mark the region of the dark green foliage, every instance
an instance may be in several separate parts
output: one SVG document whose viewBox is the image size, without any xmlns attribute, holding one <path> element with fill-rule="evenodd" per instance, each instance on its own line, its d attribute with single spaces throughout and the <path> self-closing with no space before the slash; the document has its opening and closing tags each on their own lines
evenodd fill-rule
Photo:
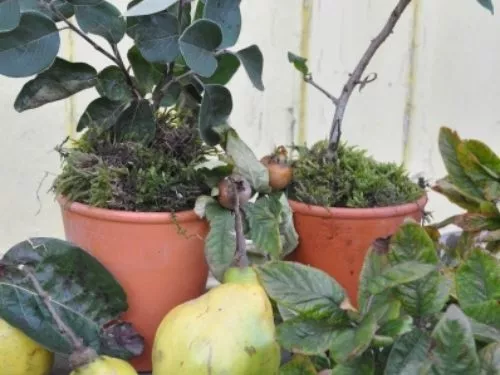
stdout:
<svg viewBox="0 0 500 375">
<path fill-rule="evenodd" d="M 179 116 L 171 111 L 161 119 L 154 140 L 150 146 L 132 142 L 113 142 L 107 132 L 100 132 L 95 128 L 90 128 L 68 153 L 63 150 L 64 162 L 63 170 L 54 183 L 54 190 L 72 200 L 98 207 L 132 211 L 179 211 L 193 208 L 196 199 L 199 195 L 209 193 L 210 189 L 194 167 L 215 151 L 204 145 L 199 137 L 193 115 L 185 114 Z"/>
<path fill-rule="evenodd" d="M 298 158 L 294 163 L 294 178 L 289 190 L 289 198 L 309 204 L 331 207 L 345 207 L 356 208 L 381 207 L 413 202 L 422 196 L 424 192 L 418 185 L 410 180 L 405 169 L 393 163 L 381 163 L 366 155 L 366 151 L 344 144 L 339 147 L 337 160 L 330 161 L 326 156 L 328 145 L 327 141 L 320 141 L 309 148 L 295 145 L 294 150 L 298 152 Z"/>
</svg>

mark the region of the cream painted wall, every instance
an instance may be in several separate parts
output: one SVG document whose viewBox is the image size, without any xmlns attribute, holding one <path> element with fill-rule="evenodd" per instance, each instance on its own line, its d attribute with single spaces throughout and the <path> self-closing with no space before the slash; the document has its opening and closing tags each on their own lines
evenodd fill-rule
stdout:
<svg viewBox="0 0 500 375">
<path fill-rule="evenodd" d="M 355 93 L 348 108 L 344 129 L 344 139 L 366 149 L 379 160 L 405 162 L 412 173 L 422 172 L 429 177 L 438 178 L 445 172 L 437 150 L 437 133 L 441 124 L 453 127 L 465 137 L 478 137 L 500 152 L 500 89 L 496 72 L 500 58 L 500 24 L 497 16 L 492 16 L 471 0 L 456 4 L 456 0 L 414 0 L 414 5 L 404 16 L 396 30 L 368 68 L 367 72 L 377 72 L 379 78 L 361 93 Z M 230 84 L 235 103 L 231 123 L 260 156 L 276 145 L 296 141 L 314 142 L 326 136 L 333 113 L 332 104 L 312 88 L 305 86 L 287 60 L 287 50 L 307 55 L 315 79 L 334 93 L 339 92 L 341 86 L 371 39 L 384 23 L 395 1 L 351 0 L 248 0 L 243 2 L 244 24 L 238 48 L 257 42 L 265 55 L 264 83 L 267 89 L 262 93 L 253 89 L 242 68 Z M 59 212 L 51 194 L 46 192 L 53 178 L 51 174 L 43 183 L 37 200 L 36 191 L 46 172 L 53 174 L 59 171 L 59 159 L 53 149 L 68 133 L 73 134 L 71 128 L 86 106 L 97 95 L 93 89 L 79 94 L 71 101 L 59 102 L 21 114 L 14 112 L 13 101 L 24 81 L 0 77 L 0 108 L 2 112 L 2 135 L 0 139 L 0 177 L 2 184 L 0 199 L 0 252 L 29 236 L 63 236 Z M 62 55 L 77 61 L 91 61 L 100 69 L 109 63 L 77 37 L 71 38 L 66 35 Z M 431 194 L 430 208 L 436 220 L 458 211 L 439 196 Z M 114 0 L 115 4 L 125 10 L 125 0 Z M 128 43 L 121 48 L 126 51 Z"/>
</svg>

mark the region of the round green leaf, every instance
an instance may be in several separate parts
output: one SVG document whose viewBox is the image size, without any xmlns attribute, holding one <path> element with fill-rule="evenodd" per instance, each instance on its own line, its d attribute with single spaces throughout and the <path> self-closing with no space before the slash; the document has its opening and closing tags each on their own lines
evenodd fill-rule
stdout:
<svg viewBox="0 0 500 375">
<path fill-rule="evenodd" d="M 129 24 L 129 33 L 132 33 L 137 45 L 145 59 L 154 63 L 169 63 L 174 61 L 179 54 L 179 26 L 177 18 L 166 12 L 155 15 L 143 17 L 137 17 L 133 24 Z"/>
<path fill-rule="evenodd" d="M 217 60 L 214 54 L 215 50 L 219 47 L 222 41 L 222 33 L 220 27 L 215 23 L 211 21 L 202 19 L 195 22 L 183 32 L 179 40 L 179 44 L 181 52 L 188 66 L 196 73 L 203 77 L 209 77 L 213 75 L 217 68 Z"/>
<path fill-rule="evenodd" d="M 105 1 L 103 1 L 97 5 L 85 6 L 78 6 L 75 10 L 77 22 L 81 29 L 85 32 L 101 36 L 113 44 L 116 44 L 121 41 L 125 34 L 126 26 L 125 20 L 119 10 L 113 5 Z"/>
<path fill-rule="evenodd" d="M 134 75 L 143 94 L 149 93 L 153 88 L 160 80 L 163 75 L 162 71 L 164 70 L 162 65 L 158 64 L 153 64 L 147 61 L 142 55 L 140 51 L 137 47 L 138 46 L 134 46 L 128 50 L 127 56 L 132 68 Z"/>
<path fill-rule="evenodd" d="M 182 91 L 182 87 L 180 83 L 176 82 L 172 82 L 168 87 L 166 92 L 163 97 L 160 104 L 165 107 L 168 107 L 174 105 L 178 100 Z"/>
<path fill-rule="evenodd" d="M 141 142 L 145 144 L 149 143 L 154 137 L 156 129 L 156 125 L 154 115 L 148 100 L 138 100 L 133 102 L 119 115 L 116 125 L 116 137 L 118 141 L 122 141 Z"/>
<path fill-rule="evenodd" d="M 0 32 L 7 32 L 12 30 L 16 28 L 19 24 L 21 16 L 20 7 L 18 0 L 4 0 L 0 2 Z"/>
<path fill-rule="evenodd" d="M 32 11 L 40 13 L 50 18 L 55 21 L 60 21 L 61 19 L 56 15 L 41 4 L 39 0 L 16 0 L 20 3 L 21 12 L 24 13 L 28 11 Z M 74 14 L 74 6 L 64 0 L 52 0 L 52 6 L 60 13 L 67 18 L 71 18 Z"/>
<path fill-rule="evenodd" d="M 93 101 L 89 104 L 81 117 L 77 126 L 77 131 L 80 131 L 86 128 L 93 127 L 98 127 L 104 130 L 112 128 L 116 123 L 119 116 L 126 106 L 127 103 L 117 101 L 113 101 L 105 97 L 101 97 Z"/>
<path fill-rule="evenodd" d="M 203 83 L 226 85 L 231 79 L 240 67 L 240 61 L 236 55 L 230 52 L 225 52 L 217 56 L 218 66 L 216 71 L 211 77 L 202 79 Z"/>
<path fill-rule="evenodd" d="M 102 0 L 65 0 L 69 3 L 76 6 L 87 6 L 98 5 L 104 1 Z"/>
<path fill-rule="evenodd" d="M 207 0 L 204 9 L 204 18 L 212 20 L 219 25 L 222 31 L 223 39 L 219 47 L 220 48 L 227 48 L 235 45 L 240 34 L 242 21 L 241 17 L 240 4 L 241 0 Z"/>
<path fill-rule="evenodd" d="M 126 16 L 128 17 L 141 16 L 153 14 L 160 12 L 166 9 L 175 3 L 181 0 L 144 0 L 139 2 L 136 1 L 128 10 Z"/>
<path fill-rule="evenodd" d="M 59 32 L 54 22 L 46 17 L 34 12 L 28 12 L 21 15 L 19 26 L 10 32 L 0 33 L 0 74 L 10 77 L 27 77 L 40 72 L 52 65 L 58 53 L 60 45 L 60 39 Z"/>
<path fill-rule="evenodd" d="M 231 93 L 226 87 L 219 85 L 206 85 L 199 114 L 199 123 L 201 136 L 206 143 L 213 146 L 218 144 L 220 141 L 220 136 L 214 129 L 219 126 L 223 125 L 225 123 L 232 111 L 233 106 Z"/>
<path fill-rule="evenodd" d="M 116 66 L 108 66 L 98 74 L 97 90 L 101 96 L 107 97 L 108 99 L 116 101 L 127 101 L 133 98 L 133 95 L 127 83 L 126 78 L 123 72 Z"/>
<path fill-rule="evenodd" d="M 54 64 L 47 70 L 38 75 L 37 77 L 27 82 L 23 87 L 15 102 L 15 109 L 19 112 L 39 107 L 45 104 L 66 98 L 80 91 L 94 86 L 97 80 L 97 71 L 90 65 L 83 63 L 73 63 L 57 57 Z"/>
<path fill-rule="evenodd" d="M 263 70 L 263 56 L 258 46 L 253 45 L 237 52 L 237 54 L 247 73 L 252 83 L 258 90 L 263 91 L 264 87 L 262 80 Z"/>
</svg>

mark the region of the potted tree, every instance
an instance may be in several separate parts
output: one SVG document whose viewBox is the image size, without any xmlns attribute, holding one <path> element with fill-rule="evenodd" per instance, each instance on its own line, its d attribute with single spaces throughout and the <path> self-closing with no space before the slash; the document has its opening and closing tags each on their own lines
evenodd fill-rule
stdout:
<svg viewBox="0 0 500 375">
<path fill-rule="evenodd" d="M 208 270 L 204 249 L 209 226 L 194 210 L 197 197 L 211 193 L 213 177 L 227 174 L 228 168 L 206 167 L 223 151 L 219 145 L 231 130 L 232 157 L 246 147 L 226 122 L 232 110 L 232 97 L 225 85 L 242 64 L 256 89 L 262 90 L 263 55 L 255 44 L 238 51 L 231 51 L 239 36 L 241 25 L 240 1 L 197 1 L 195 9 L 189 1 L 163 1 L 158 8 L 158 1 L 131 1 L 125 15 L 109 2 L 100 0 L 39 1 L 35 2 L 13 0 L 0 4 L 0 74 L 10 77 L 34 77 L 25 84 L 15 101 L 17 112 L 31 110 L 90 88 L 96 88 L 98 97 L 88 105 L 76 126 L 81 136 L 68 147 L 65 142 L 58 147 L 64 167 L 52 186 L 60 203 L 66 238 L 92 254 L 116 277 L 128 295 L 128 309 L 124 318 L 133 323 L 145 340 L 145 349 L 142 356 L 133 361 L 139 371 L 151 370 L 151 346 L 155 331 L 163 316 L 175 306 L 205 292 Z M 110 65 L 99 72 L 88 63 L 67 61 L 59 56 L 60 31 L 68 28 L 109 59 Z M 134 43 L 124 56 L 118 45 L 128 36 Z"/>
</svg>

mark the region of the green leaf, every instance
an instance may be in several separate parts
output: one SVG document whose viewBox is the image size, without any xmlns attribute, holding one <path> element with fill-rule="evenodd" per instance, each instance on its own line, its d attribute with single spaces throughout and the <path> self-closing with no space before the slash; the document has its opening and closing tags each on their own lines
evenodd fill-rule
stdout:
<svg viewBox="0 0 500 375">
<path fill-rule="evenodd" d="M 160 12 L 166 9 L 174 4 L 180 0 L 144 0 L 137 3 L 130 7 L 127 12 L 126 16 L 128 17 L 141 16 L 148 15 Z"/>
<path fill-rule="evenodd" d="M 374 359 L 373 354 L 369 352 L 365 352 L 362 356 L 346 364 L 337 364 L 333 369 L 330 375 L 371 375 L 375 374 L 375 363 Z"/>
<path fill-rule="evenodd" d="M 500 342 L 496 342 L 498 343 L 493 343 L 487 346 L 480 350 L 479 354 L 481 365 L 481 375 L 496 375 L 500 374 Z"/>
<path fill-rule="evenodd" d="M 486 343 L 496 342 L 500 342 L 500 330 L 486 324 L 481 323 L 469 317 L 469 321 L 475 340 Z"/>
<path fill-rule="evenodd" d="M 14 107 L 19 112 L 40 107 L 42 105 L 66 98 L 76 93 L 94 86 L 97 80 L 97 71 L 90 65 L 83 63 L 73 63 L 57 57 L 54 63 L 48 70 L 41 73 L 36 77 L 25 84 L 15 101 Z"/>
<path fill-rule="evenodd" d="M 500 300 L 500 262 L 493 256 L 479 249 L 474 249 L 464 263 L 462 263 L 456 272 L 456 285 L 458 298 L 461 306 L 466 307 L 491 300 Z"/>
<path fill-rule="evenodd" d="M 431 344 L 431 340 L 427 333 L 418 329 L 416 329 L 398 338 L 395 342 L 391 350 L 385 370 L 385 375 L 401 375 L 406 374 L 405 369 L 406 366 L 411 363 L 421 363 L 426 361 L 428 351 Z"/>
<path fill-rule="evenodd" d="M 60 331 L 35 289 L 32 282 L 18 267 L 22 265 L 28 268 L 50 298 L 51 305 L 67 325 L 83 340 L 85 345 L 92 347 L 99 353 L 130 359 L 132 352 L 140 354 L 143 344 L 142 339 L 129 329 L 122 333 L 124 337 L 110 338 L 111 333 L 120 333 L 120 328 L 115 326 L 106 328 L 103 327 L 118 319 L 128 308 L 124 290 L 108 271 L 92 256 L 80 248 L 68 242 L 52 238 L 32 238 L 17 244 L 6 253 L 2 260 L 3 267 L 0 276 L 0 317 L 51 351 L 58 353 L 69 354 L 74 350 Z M 116 347 L 116 341 L 134 338 L 131 346 Z"/>
<path fill-rule="evenodd" d="M 357 328 L 350 328 L 335 332 L 330 349 L 330 355 L 336 363 L 342 364 L 346 364 L 358 358 L 368 349 L 378 327 L 375 318 L 371 315 L 367 315 Z"/>
<path fill-rule="evenodd" d="M 205 2 L 204 13 L 204 18 L 211 20 L 220 26 L 222 33 L 222 41 L 219 47 L 221 49 L 231 47 L 235 45 L 240 35 L 242 19 L 241 18 L 240 4 L 241 0 L 208 0 Z"/>
<path fill-rule="evenodd" d="M 480 205 L 483 200 L 475 198 L 471 198 L 463 193 L 458 187 L 449 182 L 449 178 L 445 178 L 438 180 L 432 188 L 435 191 L 443 195 L 451 202 L 470 212 L 480 212 Z"/>
<path fill-rule="evenodd" d="M 39 13 L 48 17 L 55 21 L 61 21 L 61 19 L 51 11 L 47 10 L 45 6 L 41 5 L 39 0 L 18 0 L 22 14 L 28 11 L 33 11 Z M 52 0 L 52 6 L 56 8 L 58 12 L 62 14 L 67 19 L 71 18 L 74 14 L 74 6 L 65 0 Z"/>
<path fill-rule="evenodd" d="M 395 234 L 391 239 L 390 246 L 389 259 L 392 265 L 414 261 L 427 264 L 437 265 L 439 261 L 435 244 L 425 229 L 416 222 L 414 221 L 407 221 L 403 223 Z"/>
<path fill-rule="evenodd" d="M 321 270 L 294 262 L 272 261 L 256 268 L 261 282 L 271 299 L 283 306 L 297 312 L 304 316 L 316 319 L 327 319 L 333 324 L 339 324 L 346 321 L 347 313 L 340 307 L 346 296 L 345 291 L 335 280 Z"/>
<path fill-rule="evenodd" d="M 280 368 L 279 375 L 318 375 L 314 365 L 309 357 L 299 354 L 295 354 L 291 360 L 285 364 Z"/>
<path fill-rule="evenodd" d="M 286 256 L 293 252 L 297 247 L 299 242 L 298 239 L 298 234 L 295 228 L 293 218 L 293 213 L 286 195 L 282 193 L 280 196 L 280 200 L 282 207 L 280 218 L 280 232 L 283 237 L 282 246 L 282 257 Z"/>
<path fill-rule="evenodd" d="M 230 129 L 227 133 L 227 139 L 225 149 L 227 155 L 231 157 L 235 164 L 237 172 L 249 181 L 252 187 L 259 192 L 263 193 L 270 192 L 269 179 L 269 173 L 266 167 L 260 162 L 247 144 L 243 142 L 237 133 L 235 129 Z"/>
<path fill-rule="evenodd" d="M 480 190 L 466 174 L 462 165 L 460 164 L 458 156 L 458 147 L 462 142 L 457 133 L 448 128 L 442 127 L 439 134 L 439 147 L 442 158 L 449 175 L 450 182 L 457 186 L 463 194 L 464 193 L 468 198 L 484 199 Z"/>
<path fill-rule="evenodd" d="M 410 261 L 397 264 L 383 271 L 381 275 L 372 279 L 368 289 L 370 293 L 375 295 L 383 292 L 396 286 L 420 279 L 428 275 L 431 271 L 436 270 L 436 266 L 432 265 L 419 263 L 414 261 Z"/>
<path fill-rule="evenodd" d="M 481 165 L 479 161 L 476 157 L 466 146 L 465 142 L 459 143 L 456 148 L 457 158 L 465 173 L 476 186 L 483 190 L 487 183 L 491 181 L 497 177 L 492 177 L 485 167 Z"/>
<path fill-rule="evenodd" d="M 307 64 L 307 59 L 294 54 L 290 52 L 288 52 L 288 59 L 290 63 L 293 63 L 294 67 L 305 76 L 305 75 L 309 74 L 309 70 Z"/>
<path fill-rule="evenodd" d="M 132 142 L 140 142 L 147 145 L 154 137 L 156 130 L 156 125 L 154 115 L 152 109 L 148 100 L 137 100 L 130 103 L 130 104 L 120 115 L 115 126 L 116 130 L 116 137 L 118 141 L 123 142 L 129 141 Z"/>
<path fill-rule="evenodd" d="M 463 143 L 466 147 L 469 152 L 470 152 L 476 157 L 480 164 L 492 177 L 496 177 L 500 176 L 500 157 L 490 148 L 482 142 L 477 140 L 465 140 Z"/>
<path fill-rule="evenodd" d="M 75 13 L 76 19 L 82 31 L 100 36 L 104 38 L 111 44 L 117 44 L 123 39 L 126 29 L 126 23 L 120 11 L 113 5 L 106 1 L 102 1 L 98 5 L 84 6 L 79 6 L 75 7 Z"/>
<path fill-rule="evenodd" d="M 450 305 L 447 310 L 434 329 L 432 335 L 435 345 L 432 356 L 431 374 L 451 374 L 462 375 L 479 374 L 480 368 L 474 339 L 469 321 L 463 312 L 455 305 Z"/>
<path fill-rule="evenodd" d="M 327 322 L 319 320 L 308 319 L 301 317 L 297 317 L 286 321 L 277 326 L 277 339 L 281 346 L 287 350 L 292 351 L 297 351 L 304 354 L 313 355 L 319 355 L 327 351 L 331 344 L 334 330 Z"/>
<path fill-rule="evenodd" d="M 482 5 L 485 8 L 491 12 L 491 14 L 494 14 L 494 8 L 492 0 L 477 0 L 481 6 Z"/>
<path fill-rule="evenodd" d="M 116 124 L 117 120 L 121 113 L 126 107 L 127 103 L 114 101 L 101 97 L 93 101 L 88 105 L 80 119 L 77 126 L 77 131 L 81 131 L 86 128 L 97 127 L 103 130 L 111 129 Z"/>
<path fill-rule="evenodd" d="M 200 0 L 198 0 L 197 3 L 196 7 L 195 12 L 194 20 L 197 20 L 203 18 L 204 8 L 205 6 L 204 1 Z"/>
<path fill-rule="evenodd" d="M 232 262 L 234 258 L 236 249 L 235 222 L 235 218 L 232 212 L 222 207 L 216 202 L 212 202 L 206 205 L 205 213 L 210 225 L 210 230 L 205 242 L 205 257 L 212 273 L 217 280 L 222 281 L 225 272 Z"/>
<path fill-rule="evenodd" d="M 231 52 L 224 52 L 216 56 L 218 62 L 218 66 L 216 71 L 211 77 L 207 78 L 202 78 L 203 83 L 212 84 L 226 85 L 231 79 L 240 67 L 240 61 L 236 55 Z"/>
<path fill-rule="evenodd" d="M 166 91 L 160 103 L 163 107 L 168 107 L 174 105 L 178 100 L 182 92 L 182 87 L 180 83 L 176 82 L 171 82 L 168 86 Z"/>
<path fill-rule="evenodd" d="M 71 4 L 75 6 L 91 6 L 98 5 L 104 1 L 102 0 L 64 0 Z"/>
<path fill-rule="evenodd" d="M 477 321 L 491 326 L 500 331 L 500 299 L 495 300 L 491 300 L 484 302 L 471 305 L 464 306 L 463 310 L 468 316 L 473 318 Z"/>
<path fill-rule="evenodd" d="M 221 85 L 206 85 L 199 113 L 199 124 L 201 137 L 208 145 L 213 146 L 217 145 L 222 139 L 215 129 L 225 123 L 231 114 L 233 106 L 232 97 L 230 91 L 225 87 Z"/>
<path fill-rule="evenodd" d="M 130 88 L 127 83 L 126 75 L 116 66 L 112 65 L 105 68 L 98 74 L 98 79 L 96 89 L 100 95 L 114 101 L 130 101 L 134 97 Z"/>
<path fill-rule="evenodd" d="M 163 66 L 159 64 L 153 64 L 147 61 L 142 55 L 140 51 L 136 46 L 132 46 L 129 50 L 127 54 L 128 59 L 131 65 L 134 75 L 137 80 L 139 87 L 143 94 L 151 92 L 154 87 L 159 82 L 163 75 Z"/>
<path fill-rule="evenodd" d="M 252 45 L 248 47 L 237 52 L 237 54 L 247 73 L 254 87 L 261 91 L 265 89 L 262 81 L 263 69 L 263 57 L 262 53 L 257 45 Z"/>
<path fill-rule="evenodd" d="M 168 12 L 163 12 L 151 16 L 137 17 L 132 24 L 129 21 L 128 31 L 129 35 L 132 35 L 136 42 L 137 46 L 146 60 L 153 63 L 170 63 L 176 60 L 179 55 L 179 24 L 177 19 Z"/>
<path fill-rule="evenodd" d="M 12 30 L 16 28 L 19 24 L 21 18 L 21 14 L 20 7 L 18 0 L 4 0 L 0 2 L 0 33 L 7 32 Z"/>
<path fill-rule="evenodd" d="M 52 65 L 58 53 L 60 45 L 60 39 L 59 32 L 54 22 L 46 17 L 34 12 L 22 13 L 18 27 L 9 32 L 0 33 L 0 74 L 10 77 L 27 77 L 38 73 L 46 69 Z"/>
<path fill-rule="evenodd" d="M 263 196 L 252 203 L 247 203 L 244 207 L 245 212 L 251 231 L 251 238 L 256 247 L 262 252 L 267 253 L 274 259 L 278 259 L 282 250 L 282 245 L 280 235 L 279 227 L 282 208 L 279 197 L 273 196 Z"/>
<path fill-rule="evenodd" d="M 402 335 L 412 331 L 414 327 L 413 324 L 413 318 L 407 315 L 405 316 L 399 317 L 396 319 L 390 320 L 383 324 L 377 332 L 377 335 L 388 336 L 394 338 Z"/>
<path fill-rule="evenodd" d="M 179 38 L 179 42 L 180 50 L 188 66 L 197 74 L 203 77 L 211 77 L 216 71 L 218 63 L 214 53 L 222 41 L 222 33 L 220 28 L 215 22 L 203 19 L 195 22 L 188 27 Z"/>
</svg>

